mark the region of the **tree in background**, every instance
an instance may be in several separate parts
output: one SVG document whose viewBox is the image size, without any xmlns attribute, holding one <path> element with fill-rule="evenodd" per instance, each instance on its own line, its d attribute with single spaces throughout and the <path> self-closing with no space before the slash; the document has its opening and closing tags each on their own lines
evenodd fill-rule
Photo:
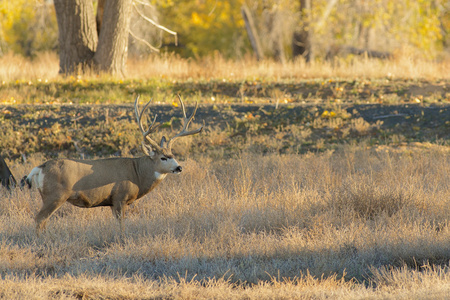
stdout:
<svg viewBox="0 0 450 300">
<path fill-rule="evenodd" d="M 448 32 L 450 28 L 445 20 L 446 12 L 450 12 L 450 2 L 446 0 L 436 0 L 432 1 L 420 0 L 413 1 L 407 0 L 373 0 L 369 1 L 351 0 L 236 0 L 229 1 L 217 0 L 174 1 L 163 0 L 153 2 L 163 21 L 179 33 L 181 48 L 167 50 L 175 51 L 184 57 L 200 57 L 217 51 L 225 57 L 241 57 L 252 50 L 240 10 L 244 3 L 249 9 L 260 40 L 263 56 L 281 61 L 290 57 L 303 56 L 305 60 L 323 59 L 329 54 L 363 54 L 368 52 L 374 57 L 388 57 L 393 51 L 403 48 L 415 49 L 415 55 L 426 57 L 434 57 L 442 50 L 446 40 L 444 32 Z"/>
<path fill-rule="evenodd" d="M 372 50 L 380 52 L 390 52 L 403 48 L 417 56 L 436 58 L 450 49 L 450 2 L 446 0 L 374 0 L 368 1 L 350 0 L 199 0 L 112 0 L 107 2 L 111 5 L 110 9 L 120 11 L 119 5 L 125 5 L 125 15 L 134 14 L 130 22 L 131 36 L 128 47 L 133 50 L 133 55 L 144 56 L 159 49 L 145 44 L 145 40 L 160 47 L 165 51 L 178 53 L 181 57 L 201 57 L 218 53 L 225 58 L 241 58 L 251 50 L 240 8 L 245 4 L 250 10 L 261 43 L 263 56 L 283 61 L 300 54 L 306 59 L 322 59 L 331 53 L 346 54 L 342 49 L 352 50 L 356 53 L 365 53 L 360 50 Z M 95 11 L 97 7 L 105 7 L 104 18 L 109 18 L 105 6 L 99 0 L 77 0 L 69 1 L 55 0 L 55 7 L 46 0 L 0 0 L 0 55 L 11 52 L 31 57 L 37 52 L 57 49 L 57 23 L 54 9 L 58 4 L 62 5 L 59 21 L 63 30 L 60 36 L 62 63 L 61 72 L 74 72 L 88 65 L 111 73 L 123 73 L 126 59 L 127 22 L 117 28 L 108 26 L 109 33 L 98 32 L 95 20 Z M 176 47 L 173 38 L 159 34 L 163 28 L 156 26 L 152 29 L 141 16 L 142 12 L 150 15 L 150 19 L 163 21 L 166 26 L 178 32 L 180 44 Z M 120 29 L 122 38 L 118 40 L 106 38 L 112 32 L 116 34 L 115 29 Z M 78 36 L 74 34 L 76 27 L 87 32 Z M 83 7 L 77 16 L 74 7 Z M 69 49 L 71 40 L 76 49 Z M 126 20 L 116 15 L 116 21 Z M 142 47 L 141 42 L 147 47 Z"/>
<path fill-rule="evenodd" d="M 292 31 L 296 23 L 297 14 L 292 9 L 292 0 L 279 0 L 277 1 L 266 1 L 262 2 L 256 1 L 252 1 L 250 8 L 245 3 L 242 7 L 242 12 L 246 25 L 247 33 L 252 42 L 252 47 L 254 52 L 258 52 L 257 57 L 265 57 L 272 58 L 282 63 L 286 62 L 289 56 L 287 46 L 292 38 Z M 261 49 L 256 49 L 255 45 Z"/>
<path fill-rule="evenodd" d="M 305 56 L 305 61 L 309 62 L 313 58 L 312 49 L 311 45 L 312 31 L 310 27 L 311 11 L 311 0 L 299 0 L 299 8 L 300 22 L 299 26 L 296 26 L 293 33 L 292 42 L 292 55 L 294 58 L 300 56 Z"/>
<path fill-rule="evenodd" d="M 24 56 L 33 58 L 38 52 L 45 51 L 56 51 L 58 43 L 56 17 L 53 5 L 43 2 L 36 2 L 25 0 L 0 0 L 0 56 L 9 52 L 13 52 Z"/>
<path fill-rule="evenodd" d="M 382 52 L 405 48 L 415 49 L 416 54 L 425 57 L 433 57 L 443 50 L 444 38 L 441 31 L 445 26 L 442 18 L 450 9 L 448 0 L 436 0 L 432 1 L 422 0 L 411 1 L 407 0 L 400 0 L 396 1 L 386 0 L 361 1 L 353 0 L 315 0 L 311 2 L 309 26 L 312 37 L 313 47 L 322 57 L 333 48 L 340 49 L 349 49 L 353 48 L 371 50 Z"/>
<path fill-rule="evenodd" d="M 208 55 L 214 52 L 218 52 L 225 57 L 241 57 L 249 48 L 249 42 L 245 35 L 244 22 L 241 16 L 240 10 L 244 0 L 232 0 L 228 1 L 220 0 L 181 0 L 177 1 L 167 0 L 162 0 L 158 1 L 152 1 L 167 27 L 174 29 L 179 34 L 180 46 L 177 48 L 170 47 L 167 49 L 178 52 L 182 57 L 200 57 Z M 163 42 L 163 45 L 172 44 L 171 42 Z"/>
<path fill-rule="evenodd" d="M 93 3 L 89 0 L 71 1 L 55 0 L 54 4 L 58 21 L 59 39 L 60 73 L 72 73 L 81 68 L 90 67 L 93 63 L 94 56 L 98 43 L 98 39 L 95 21 Z"/>
<path fill-rule="evenodd" d="M 99 1 L 98 9 L 101 13 L 101 22 L 97 23 L 102 26 L 98 29 L 92 0 L 79 0 L 75 1 L 55 0 L 54 2 L 58 23 L 59 32 L 60 73 L 72 73 L 78 70 L 87 67 L 96 69 L 113 74 L 124 74 L 127 55 L 129 29 L 132 0 L 117 0 Z"/>
</svg>

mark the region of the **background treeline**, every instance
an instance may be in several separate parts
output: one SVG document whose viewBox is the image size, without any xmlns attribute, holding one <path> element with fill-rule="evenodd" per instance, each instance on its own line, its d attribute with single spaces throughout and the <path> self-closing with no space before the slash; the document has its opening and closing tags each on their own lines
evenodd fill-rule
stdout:
<svg viewBox="0 0 450 300">
<path fill-rule="evenodd" d="M 393 55 L 403 51 L 426 58 L 439 59 L 449 55 L 450 47 L 450 2 L 446 0 L 427 1 L 423 0 L 369 0 L 268 0 L 264 1 L 250 0 L 194 0 L 173 1 L 169 0 L 137 0 L 133 3 L 152 20 L 178 33 L 178 43 L 176 47 L 174 37 L 158 29 L 153 25 L 137 16 L 138 12 L 134 9 L 132 13 L 137 17 L 131 17 L 131 31 L 163 51 L 177 53 L 182 57 L 201 57 L 219 53 L 226 58 L 240 58 L 253 51 L 250 43 L 241 11 L 244 6 L 250 11 L 260 41 L 264 56 L 281 60 L 292 58 L 293 37 L 298 30 L 306 31 L 310 37 L 312 50 L 316 59 L 321 59 L 340 54 L 354 54 L 366 50 Z M 0 0 L 0 55 L 12 52 L 28 57 L 34 57 L 39 51 L 58 51 L 58 28 L 52 0 L 37 0 L 33 1 L 21 0 Z M 143 43 L 130 37 L 129 54 L 135 57 L 147 56 L 153 51 Z"/>
</svg>

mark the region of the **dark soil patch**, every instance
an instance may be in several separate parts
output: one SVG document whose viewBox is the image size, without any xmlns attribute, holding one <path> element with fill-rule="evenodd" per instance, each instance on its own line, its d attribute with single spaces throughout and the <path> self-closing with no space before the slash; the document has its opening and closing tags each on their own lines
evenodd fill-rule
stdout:
<svg viewBox="0 0 450 300">
<path fill-rule="evenodd" d="M 447 145 L 450 138 L 450 105 L 435 104 L 431 105 L 409 104 L 384 105 L 380 104 L 343 104 L 339 105 L 297 104 L 275 105 L 269 104 L 259 105 L 255 104 L 209 105 L 199 105 L 195 121 L 204 123 L 206 131 L 222 130 L 226 132 L 227 140 L 220 145 L 209 145 L 201 151 L 207 151 L 208 147 L 223 147 L 232 151 L 235 142 L 253 136 L 269 136 L 279 135 L 283 146 L 275 151 L 288 152 L 290 147 L 295 147 L 301 152 L 324 150 L 334 147 L 339 144 L 356 143 L 364 139 L 373 145 L 382 145 L 400 143 L 429 142 Z M 19 157 L 21 153 L 43 152 L 47 155 L 54 156 L 60 151 L 76 152 L 81 144 L 87 154 L 97 156 L 122 154 L 117 149 L 127 147 L 127 142 L 134 149 L 138 146 L 139 134 L 135 121 L 133 105 L 28 105 L 0 106 L 0 121 L 4 130 L 0 137 L 0 153 L 10 158 Z M 177 127 L 181 116 L 180 108 L 169 105 L 153 105 L 150 111 L 158 114 L 158 119 L 163 125 Z M 293 132 L 296 127 L 310 132 L 306 138 L 300 140 Z M 272 150 L 265 146 L 256 148 L 263 152 Z M 358 129 L 357 122 L 362 123 L 363 129 Z M 188 115 L 193 107 L 187 107 Z M 325 115 L 331 111 L 335 115 Z M 77 146 L 73 140 L 79 141 Z"/>
</svg>

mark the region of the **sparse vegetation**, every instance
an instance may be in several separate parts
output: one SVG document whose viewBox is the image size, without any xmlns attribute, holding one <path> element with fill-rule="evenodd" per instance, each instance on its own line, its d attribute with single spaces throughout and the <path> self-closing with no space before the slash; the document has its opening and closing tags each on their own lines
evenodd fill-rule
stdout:
<svg viewBox="0 0 450 300">
<path fill-rule="evenodd" d="M 242 152 L 291 154 L 333 150 L 342 145 L 356 143 L 365 143 L 369 147 L 395 146 L 402 147 L 413 145 L 425 148 L 432 144 L 448 145 L 450 122 L 450 108 L 440 103 L 427 106 L 416 104 L 402 104 L 387 106 L 376 105 L 336 104 L 316 104 L 312 105 L 290 104 L 268 104 L 264 105 L 252 104 L 213 105 L 203 104 L 197 115 L 197 122 L 205 122 L 205 130 L 201 136 L 181 142 L 180 146 L 175 146 L 174 152 L 182 156 L 195 156 L 205 153 L 214 158 L 233 157 Z M 42 153 L 50 158 L 55 157 L 90 158 L 106 156 L 120 156 L 134 155 L 139 152 L 141 139 L 134 118 L 132 105 L 15 105 L 5 106 L 0 111 L 2 154 L 12 159 L 20 159 L 34 153 Z M 155 105 L 150 109 L 153 114 L 158 113 L 159 121 L 163 122 L 160 132 L 156 134 L 158 139 L 163 135 L 171 136 L 180 125 L 180 112 L 175 103 L 170 105 Z"/>
</svg>

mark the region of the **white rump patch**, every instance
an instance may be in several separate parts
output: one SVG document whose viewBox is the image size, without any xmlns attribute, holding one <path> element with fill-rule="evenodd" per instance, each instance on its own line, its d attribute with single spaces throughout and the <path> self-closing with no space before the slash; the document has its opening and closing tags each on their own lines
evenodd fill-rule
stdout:
<svg viewBox="0 0 450 300">
<path fill-rule="evenodd" d="M 154 173 L 156 180 L 163 180 L 166 176 L 168 174 L 162 174 L 158 172 L 155 172 L 155 175 Z"/>
<path fill-rule="evenodd" d="M 42 173 L 42 169 L 38 167 L 34 167 L 36 168 L 33 168 L 29 175 L 28 174 L 27 179 L 31 181 L 32 185 L 39 189 L 41 189 L 43 188 L 44 178 L 45 175 Z"/>
</svg>

